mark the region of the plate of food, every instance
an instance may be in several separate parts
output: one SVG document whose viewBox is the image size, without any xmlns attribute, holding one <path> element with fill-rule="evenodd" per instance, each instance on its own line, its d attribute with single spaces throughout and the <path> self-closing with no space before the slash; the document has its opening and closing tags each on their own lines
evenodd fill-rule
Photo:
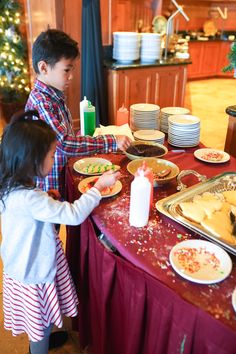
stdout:
<svg viewBox="0 0 236 354">
<path fill-rule="evenodd" d="M 208 241 L 200 240 L 186 240 L 175 245 L 172 249 L 169 256 L 170 262 L 174 270 L 182 277 L 193 282 L 201 284 L 209 284 L 218 283 L 228 277 L 232 269 L 232 261 L 227 252 L 220 247 Z"/>
<path fill-rule="evenodd" d="M 79 183 L 78 188 L 79 190 L 82 194 L 86 192 L 95 185 L 96 181 L 98 180 L 99 176 L 91 176 L 93 177 L 88 177 L 84 179 Z M 118 179 L 115 184 L 109 187 L 106 187 L 101 193 L 102 197 L 109 197 L 113 196 L 117 194 L 121 191 L 122 187 L 122 185 L 120 181 Z"/>
<path fill-rule="evenodd" d="M 73 167 L 75 171 L 81 174 L 86 175 L 91 175 L 91 176 L 95 175 L 99 175 L 109 170 L 116 171 L 120 169 L 120 166 L 112 164 L 109 160 L 102 158 L 96 158 L 93 157 L 89 158 L 84 158 L 79 160 L 74 163 Z"/>
<path fill-rule="evenodd" d="M 226 162 L 230 160 L 230 155 L 222 150 L 215 149 L 209 148 L 202 148 L 194 151 L 194 156 L 198 159 L 205 162 L 212 163 L 222 163 Z"/>
<path fill-rule="evenodd" d="M 153 171 L 154 181 L 154 187 L 160 186 L 170 182 L 176 179 L 176 178 L 179 173 L 179 167 L 170 161 L 162 159 L 150 158 L 144 158 L 142 159 L 137 159 L 129 162 L 128 166 L 127 164 L 127 169 L 130 174 L 135 175 L 136 172 L 138 168 L 142 166 L 144 161 L 145 161 L 147 167 L 148 167 Z"/>
<path fill-rule="evenodd" d="M 166 34 L 167 24 L 167 20 L 164 16 L 160 15 L 156 15 L 158 16 L 155 16 L 152 22 L 153 28 L 153 32 L 156 33 L 160 33 L 158 34 L 162 35 Z"/>
<path fill-rule="evenodd" d="M 157 157 L 159 158 L 167 154 L 168 150 L 164 145 L 157 143 L 142 141 L 135 141 L 131 143 L 131 144 L 125 152 L 126 156 L 131 160 L 138 159 L 146 157 Z"/>
</svg>

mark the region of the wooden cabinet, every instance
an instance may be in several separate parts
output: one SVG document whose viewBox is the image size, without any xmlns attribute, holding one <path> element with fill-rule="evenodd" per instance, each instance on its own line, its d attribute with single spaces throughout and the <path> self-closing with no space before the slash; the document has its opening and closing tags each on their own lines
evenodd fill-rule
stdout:
<svg viewBox="0 0 236 354">
<path fill-rule="evenodd" d="M 185 90 L 187 74 L 187 65 L 175 65 L 171 66 L 165 66 L 133 68 L 122 70 L 117 70 L 107 69 L 106 71 L 108 82 L 108 99 L 109 121 L 110 124 L 116 124 L 116 113 L 119 107 L 121 107 L 123 103 L 129 109 L 131 104 L 140 103 L 151 103 L 159 105 L 160 107 L 175 106 L 183 106 L 184 102 Z"/>
<path fill-rule="evenodd" d="M 214 76 L 217 74 L 218 68 L 218 63 L 219 53 L 220 47 L 219 42 L 208 42 L 206 46 L 202 45 L 202 60 L 200 69 L 203 76 L 210 77 L 210 76 Z"/>
<path fill-rule="evenodd" d="M 227 59 L 227 55 L 230 49 L 231 42 L 217 41 L 207 42 L 189 42 L 189 49 L 190 55 L 192 62 L 192 64 L 188 66 L 188 78 L 190 79 L 211 77 L 220 76 L 231 76 L 232 78 L 232 73 L 226 73 L 226 74 L 222 72 L 222 68 L 228 63 Z"/>
<path fill-rule="evenodd" d="M 192 62 L 192 64 L 188 65 L 188 78 L 196 78 L 201 76 L 201 72 L 200 70 L 202 59 L 203 52 L 202 49 L 202 43 L 200 42 L 189 42 L 189 51 Z"/>
</svg>

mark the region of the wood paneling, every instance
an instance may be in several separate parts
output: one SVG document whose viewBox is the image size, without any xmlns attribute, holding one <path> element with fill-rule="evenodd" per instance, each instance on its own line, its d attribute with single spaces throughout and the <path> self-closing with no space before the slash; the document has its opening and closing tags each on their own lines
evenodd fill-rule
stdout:
<svg viewBox="0 0 236 354">
<path fill-rule="evenodd" d="M 70 0 L 24 0 L 27 24 L 27 31 L 29 54 L 29 58 L 31 69 L 32 82 L 34 79 L 34 73 L 32 67 L 32 45 L 35 39 L 40 33 L 48 28 L 55 28 L 63 30 L 67 33 L 81 45 L 81 22 L 82 0 L 73 1 L 73 7 Z M 73 120 L 75 127 L 78 127 L 79 123 L 79 113 L 80 91 L 80 64 L 79 61 L 74 73 L 74 79 L 72 82 L 67 94 L 68 106 L 72 114 Z"/>
<path fill-rule="evenodd" d="M 82 30 L 81 28 L 82 24 L 82 0 L 78 0 L 73 2 L 73 6 L 71 6 L 71 1 L 65 1 L 64 2 L 66 16 L 64 16 L 64 31 L 68 34 L 75 40 L 78 42 L 80 49 L 82 42 L 82 34 L 81 36 Z M 68 106 L 70 110 L 72 115 L 75 128 L 79 128 L 79 115 L 81 84 L 80 86 L 81 78 L 81 63 L 79 59 L 78 61 L 73 74 L 74 77 L 68 89 Z"/>
<path fill-rule="evenodd" d="M 27 29 L 27 41 L 28 47 L 29 59 L 31 78 L 31 83 L 33 84 L 35 74 L 32 67 L 32 46 L 34 41 L 38 35 L 49 27 L 54 28 L 62 29 L 62 19 L 64 11 L 63 10 L 63 0 L 22 0 L 23 5 L 24 5 Z"/>
<path fill-rule="evenodd" d="M 219 76 L 227 76 L 232 77 L 232 73 L 223 73 L 222 68 L 228 63 L 227 59 L 227 55 L 230 49 L 231 42 L 214 41 L 216 42 L 189 42 L 189 50 L 192 62 L 192 64 L 188 66 L 188 78 L 191 79 Z"/>
<path fill-rule="evenodd" d="M 159 105 L 160 107 L 175 106 L 183 106 L 184 102 L 186 80 L 187 74 L 187 69 L 186 65 L 179 65 L 181 66 L 146 67 L 136 69 L 118 70 L 107 70 L 108 86 L 108 100 L 109 118 L 111 124 L 116 124 L 116 112 L 123 104 L 129 109 L 131 104 L 138 103 L 151 103 Z"/>
<path fill-rule="evenodd" d="M 108 45 L 112 44 L 112 32 L 119 31 L 138 31 L 138 22 L 142 24 L 142 31 L 149 32 L 147 31 L 152 31 L 152 20 L 156 14 L 160 14 L 161 10 L 162 0 L 158 0 L 154 1 L 150 0 L 118 0 L 114 1 L 110 0 L 100 0 L 101 9 L 102 25 L 103 44 Z"/>
</svg>

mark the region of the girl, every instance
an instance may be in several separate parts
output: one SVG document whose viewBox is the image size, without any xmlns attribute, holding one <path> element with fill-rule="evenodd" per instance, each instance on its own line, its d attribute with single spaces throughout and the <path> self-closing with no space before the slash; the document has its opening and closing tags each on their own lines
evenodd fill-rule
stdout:
<svg viewBox="0 0 236 354">
<path fill-rule="evenodd" d="M 82 223 L 101 200 L 101 190 L 115 183 L 120 173 L 106 173 L 101 176 L 93 187 L 72 204 L 55 200 L 46 193 L 35 187 L 35 177 L 44 177 L 50 172 L 54 162 L 54 155 L 57 143 L 55 133 L 43 120 L 33 120 L 36 111 L 29 111 L 19 116 L 15 116 L 4 131 L 0 148 L 0 210 L 2 218 L 2 237 L 1 254 L 4 268 L 3 291 L 4 327 L 15 335 L 26 332 L 30 341 L 30 350 L 32 354 L 48 354 L 49 335 L 53 324 L 62 327 L 62 314 L 69 316 L 76 316 L 78 300 L 59 238 L 55 231 L 54 224 L 63 224 L 76 225 Z"/>
</svg>

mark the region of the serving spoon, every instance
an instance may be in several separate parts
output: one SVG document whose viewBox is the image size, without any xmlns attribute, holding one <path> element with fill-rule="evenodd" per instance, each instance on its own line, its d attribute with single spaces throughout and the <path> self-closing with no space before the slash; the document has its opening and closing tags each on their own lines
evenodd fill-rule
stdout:
<svg viewBox="0 0 236 354">
<path fill-rule="evenodd" d="M 154 179 L 155 177 L 162 178 L 163 178 L 169 175 L 171 171 L 171 168 L 167 168 L 160 171 L 161 172 L 154 173 Z"/>
</svg>

